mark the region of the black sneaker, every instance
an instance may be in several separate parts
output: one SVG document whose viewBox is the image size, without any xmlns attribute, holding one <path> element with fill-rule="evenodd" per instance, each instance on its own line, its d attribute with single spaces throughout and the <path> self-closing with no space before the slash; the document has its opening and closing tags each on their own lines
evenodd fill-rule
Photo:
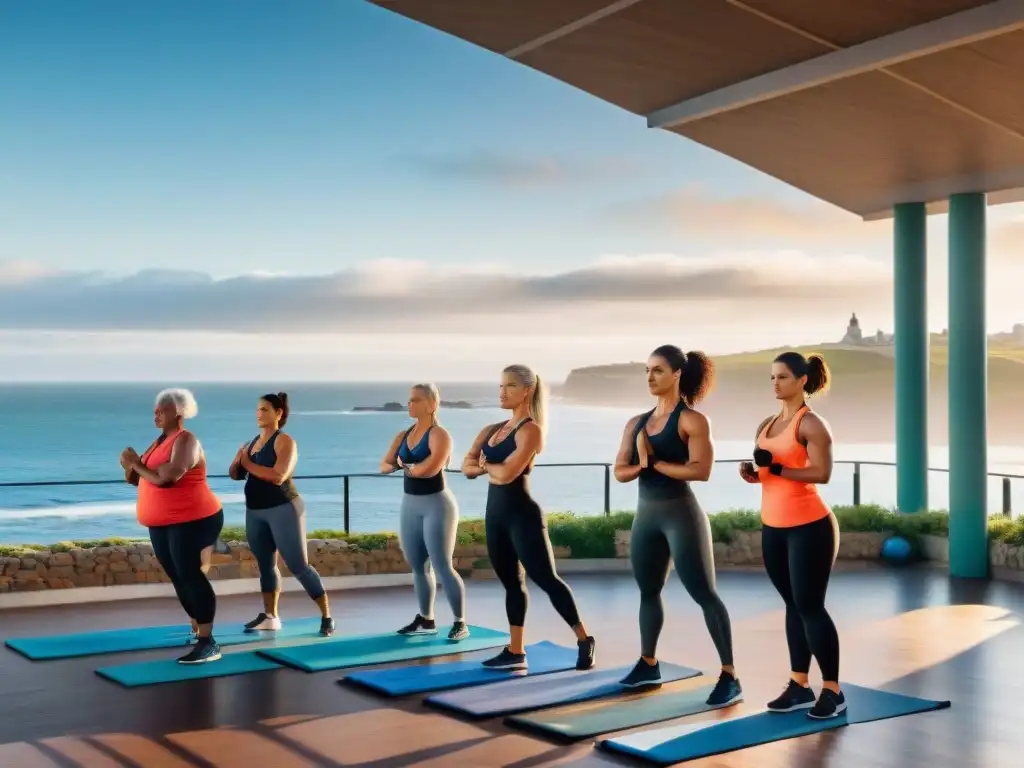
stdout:
<svg viewBox="0 0 1024 768">
<path fill-rule="evenodd" d="M 220 647 L 212 637 L 199 637 L 191 651 L 177 660 L 181 664 L 195 664 L 215 661 L 221 658 Z"/>
<path fill-rule="evenodd" d="M 432 635 L 437 634 L 436 624 L 434 620 L 428 620 L 417 614 L 414 620 L 407 625 L 398 630 L 398 634 L 405 635 Z"/>
<path fill-rule="evenodd" d="M 716 685 L 706 701 L 707 706 L 719 708 L 730 706 L 743 700 L 743 695 L 741 686 L 739 682 L 733 675 L 723 669 Z"/>
<path fill-rule="evenodd" d="M 845 697 L 841 692 L 838 694 L 828 689 L 823 688 L 816 703 L 807 714 L 808 717 L 813 719 L 822 720 L 833 718 L 846 711 L 847 707 Z"/>
<path fill-rule="evenodd" d="M 593 668 L 595 664 L 596 641 L 592 636 L 588 636 L 586 640 L 581 641 L 577 641 L 578 649 L 578 657 L 576 665 L 576 670 L 588 670 Z"/>
<path fill-rule="evenodd" d="M 454 622 L 448 636 L 448 641 L 460 641 L 470 636 L 468 628 L 465 622 L 460 620 Z"/>
<path fill-rule="evenodd" d="M 662 678 L 660 674 L 660 665 L 657 661 L 652 666 L 641 657 L 638 661 L 631 672 L 618 683 L 626 688 L 635 688 L 658 685 L 662 684 Z"/>
<path fill-rule="evenodd" d="M 483 666 L 490 669 L 501 670 L 524 670 L 528 668 L 527 659 L 525 654 L 513 654 L 510 650 L 509 646 L 505 646 L 505 648 L 497 655 L 482 662 Z"/>
<path fill-rule="evenodd" d="M 802 709 L 809 709 L 815 705 L 815 697 L 813 691 L 808 687 L 802 685 L 791 679 L 787 687 L 781 695 L 767 704 L 767 709 L 772 712 L 781 713 L 786 713 Z"/>
<path fill-rule="evenodd" d="M 319 632 L 321 636 L 331 636 L 334 632 L 336 628 L 336 624 L 331 616 L 322 618 Z"/>
</svg>

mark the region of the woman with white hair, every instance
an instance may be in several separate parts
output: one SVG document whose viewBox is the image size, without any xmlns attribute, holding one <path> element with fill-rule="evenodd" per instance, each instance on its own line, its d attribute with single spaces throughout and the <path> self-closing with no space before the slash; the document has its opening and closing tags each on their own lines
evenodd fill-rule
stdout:
<svg viewBox="0 0 1024 768">
<path fill-rule="evenodd" d="M 161 433 L 141 457 L 130 446 L 121 453 L 120 462 L 125 471 L 126 481 L 138 487 L 137 518 L 140 524 L 148 528 L 154 553 L 174 587 L 181 605 L 190 618 L 196 635 L 195 646 L 177 661 L 183 665 L 220 660 L 220 649 L 212 633 L 216 609 L 216 595 L 206 574 L 210 557 L 224 523 L 222 504 L 208 486 L 205 454 L 197 438 L 184 428 L 184 421 L 197 415 L 198 406 L 191 392 L 184 389 L 169 389 L 159 393 L 155 400 L 154 423 Z"/>
<path fill-rule="evenodd" d="M 436 585 L 434 570 L 438 571 L 454 620 L 447 639 L 458 641 L 470 636 L 465 620 L 465 590 L 463 581 L 453 566 L 459 511 L 455 497 L 446 485 L 444 470 L 450 459 L 453 442 L 447 430 L 438 423 L 437 413 L 440 403 L 439 391 L 434 384 L 415 384 L 411 389 L 408 402 L 408 413 L 416 422 L 396 435 L 381 462 L 380 471 L 387 475 L 399 469 L 404 470 L 404 492 L 400 513 L 400 545 L 412 570 L 419 612 L 411 623 L 397 631 L 404 635 L 437 634 L 434 612 Z"/>
<path fill-rule="evenodd" d="M 575 633 L 578 647 L 577 670 L 587 670 L 595 666 L 595 639 L 588 635 L 570 588 L 557 574 L 544 512 L 530 493 L 528 478 L 536 457 L 543 449 L 546 423 L 545 388 L 539 376 L 526 365 L 510 365 L 503 371 L 499 396 L 501 407 L 512 412 L 510 420 L 487 426 L 480 432 L 464 460 L 462 470 L 467 479 L 487 474 L 489 481 L 485 517 L 485 532 L 488 555 L 496 575 L 504 587 L 511 642 L 496 656 L 483 662 L 484 666 L 495 669 L 518 670 L 527 668 L 524 629 L 528 598 L 523 571 L 546 593 L 554 608 Z"/>
</svg>

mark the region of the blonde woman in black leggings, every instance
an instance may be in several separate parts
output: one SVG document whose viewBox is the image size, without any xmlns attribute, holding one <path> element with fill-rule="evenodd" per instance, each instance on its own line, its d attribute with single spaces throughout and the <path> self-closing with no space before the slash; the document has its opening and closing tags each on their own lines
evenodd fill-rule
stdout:
<svg viewBox="0 0 1024 768">
<path fill-rule="evenodd" d="M 713 442 L 707 417 L 692 408 L 703 399 L 713 384 L 714 367 L 702 352 L 683 353 L 677 346 L 665 345 L 652 352 L 647 364 L 648 388 L 659 401 L 655 408 L 628 421 L 615 463 L 615 477 L 620 483 L 639 479 L 638 505 L 631 532 L 630 555 L 633 572 L 641 593 L 640 615 L 641 657 L 631 672 L 620 682 L 628 688 L 659 684 L 662 680 L 655 650 L 665 621 L 661 594 L 672 562 L 685 588 L 702 609 L 705 622 L 723 664 L 718 682 L 706 702 L 711 706 L 724 707 L 742 701 L 742 690 L 734 669 L 730 615 L 716 591 L 711 525 L 689 485 L 694 481 L 708 481 L 714 460 Z"/>
<path fill-rule="evenodd" d="M 528 576 L 547 594 L 557 612 L 576 634 L 578 649 L 577 670 L 591 669 L 595 663 L 595 641 L 586 631 L 571 590 L 557 574 L 543 511 L 530 494 L 528 476 L 537 454 L 543 449 L 545 417 L 545 390 L 539 376 L 526 365 L 511 365 L 503 371 L 500 393 L 501 408 L 512 411 L 512 417 L 506 422 L 489 425 L 482 430 L 464 459 L 462 470 L 468 479 L 487 474 L 489 481 L 485 518 L 485 532 L 489 559 L 506 592 L 506 611 L 510 627 L 511 643 L 496 656 L 483 662 L 485 667 L 508 670 L 528 668 L 523 634 L 528 597 L 520 562 Z"/>
</svg>

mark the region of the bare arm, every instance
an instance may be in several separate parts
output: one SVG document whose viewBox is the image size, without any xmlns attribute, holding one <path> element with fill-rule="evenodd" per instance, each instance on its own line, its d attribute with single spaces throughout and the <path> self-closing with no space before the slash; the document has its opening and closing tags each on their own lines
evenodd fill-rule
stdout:
<svg viewBox="0 0 1024 768">
<path fill-rule="evenodd" d="M 638 415 L 629 420 L 625 426 L 614 465 L 614 475 L 616 480 L 621 483 L 627 483 L 637 479 L 643 468 L 638 464 L 633 464 L 632 460 L 635 444 L 633 433 L 642 416 Z"/>
<path fill-rule="evenodd" d="M 139 482 L 139 476 L 137 472 L 131 467 L 129 467 L 124 470 L 125 472 L 125 481 L 133 486 L 137 486 Z"/>
<path fill-rule="evenodd" d="M 707 481 L 710 477 L 714 461 L 714 444 L 709 420 L 703 413 L 687 409 L 679 416 L 679 436 L 687 440 L 689 451 L 689 461 L 685 463 L 670 462 L 654 457 L 653 469 L 676 480 L 693 481 Z"/>
<path fill-rule="evenodd" d="M 527 422 L 516 432 L 515 437 L 516 448 L 508 458 L 500 464 L 485 464 L 484 471 L 499 484 L 506 484 L 514 480 L 523 472 L 542 446 L 542 434 L 540 428 L 533 422 Z"/>
<path fill-rule="evenodd" d="M 400 431 L 393 440 L 388 450 L 382 458 L 379 469 L 382 474 L 390 474 L 396 471 L 398 466 L 395 462 L 395 456 L 405 435 L 405 431 Z"/>
<path fill-rule="evenodd" d="M 171 485 L 179 480 L 191 469 L 197 465 L 202 455 L 201 446 L 193 434 L 187 432 L 177 439 L 172 448 L 170 459 L 153 470 L 145 466 L 139 458 L 134 461 L 132 467 L 139 477 L 155 485 L 162 486 Z"/>
<path fill-rule="evenodd" d="M 798 438 L 806 444 L 808 456 L 808 466 L 804 468 L 783 468 L 780 476 L 799 482 L 822 484 L 830 481 L 833 468 L 833 440 L 829 426 L 814 413 L 807 413 L 800 422 Z"/>
<path fill-rule="evenodd" d="M 292 437 L 283 433 L 279 433 L 275 445 L 276 461 L 273 467 L 264 467 L 253 462 L 250 457 L 248 451 L 242 454 L 240 466 L 251 475 L 257 478 L 276 485 L 281 485 L 291 477 L 297 464 L 298 456 L 297 445 Z"/>
<path fill-rule="evenodd" d="M 408 476 L 415 478 L 431 477 L 435 475 L 445 467 L 449 460 L 452 447 L 451 435 L 443 427 L 436 426 L 431 431 L 428 440 L 430 455 L 422 462 L 406 467 L 405 471 Z"/>
<path fill-rule="evenodd" d="M 248 453 L 251 443 L 246 443 L 241 446 L 229 467 L 228 474 L 231 479 L 238 481 L 245 480 L 248 473 L 242 466 L 243 454 Z"/>
<path fill-rule="evenodd" d="M 489 437 L 493 430 L 498 425 L 492 424 L 483 428 L 478 434 L 469 450 L 464 458 L 461 469 L 462 473 L 469 479 L 473 479 L 485 474 L 485 470 L 479 466 L 480 456 L 484 444 Z"/>
</svg>

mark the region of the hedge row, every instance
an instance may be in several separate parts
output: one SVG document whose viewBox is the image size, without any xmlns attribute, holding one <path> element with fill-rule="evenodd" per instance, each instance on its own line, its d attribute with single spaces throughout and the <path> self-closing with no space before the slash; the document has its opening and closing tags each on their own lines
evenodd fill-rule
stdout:
<svg viewBox="0 0 1024 768">
<path fill-rule="evenodd" d="M 607 516 L 577 515 L 570 513 L 553 513 L 548 516 L 549 533 L 553 545 L 569 547 L 574 558 L 615 558 L 615 530 L 630 530 L 634 512 L 618 511 Z M 910 516 L 877 506 L 866 505 L 855 507 L 833 507 L 842 532 L 892 532 L 914 542 L 922 535 L 948 536 L 948 513 L 944 511 L 930 511 Z M 751 510 L 732 510 L 709 515 L 715 542 L 730 542 L 737 532 L 761 530 L 759 513 Z M 110 538 L 90 541 L 68 541 L 50 545 L 26 545 L 0 546 L 0 555 L 9 556 L 28 550 L 67 551 L 74 548 L 90 548 L 100 546 L 128 546 L 147 539 Z M 348 534 L 337 530 L 321 529 L 309 532 L 308 537 L 314 539 L 341 539 L 364 550 L 383 549 L 394 533 Z M 989 518 L 990 539 L 1013 544 L 1024 544 L 1024 517 L 1013 520 L 1000 515 Z M 483 519 L 470 519 L 460 522 L 457 543 L 464 545 L 485 544 Z M 246 541 L 244 526 L 227 526 L 222 533 L 223 541 Z"/>
</svg>

